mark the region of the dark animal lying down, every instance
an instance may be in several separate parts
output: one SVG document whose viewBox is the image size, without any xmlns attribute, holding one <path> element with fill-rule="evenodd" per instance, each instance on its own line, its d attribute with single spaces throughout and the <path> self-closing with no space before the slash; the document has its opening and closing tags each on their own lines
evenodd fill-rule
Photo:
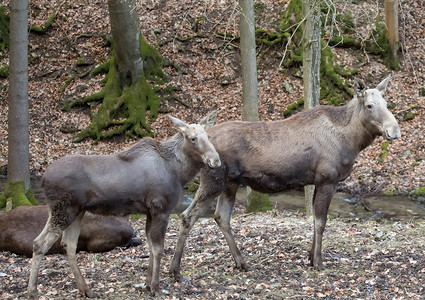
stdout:
<svg viewBox="0 0 425 300">
<path fill-rule="evenodd" d="M 0 250 L 5 251 L 9 251 L 14 253 L 31 257 L 33 252 L 33 241 L 42 231 L 48 219 L 48 208 L 45 204 L 38 206 L 26 206 L 18 207 L 8 212 L 4 212 L 0 213 Z M 78 241 L 77 251 L 103 252 L 111 250 L 118 246 L 135 246 L 140 245 L 141 240 L 133 237 L 134 233 L 133 229 L 128 221 L 128 217 L 104 216 L 92 214 L 88 212 L 83 216 L 81 231 Z M 48 254 L 65 253 L 64 249 L 60 243 L 61 239 L 59 239 L 49 250 Z"/>
</svg>

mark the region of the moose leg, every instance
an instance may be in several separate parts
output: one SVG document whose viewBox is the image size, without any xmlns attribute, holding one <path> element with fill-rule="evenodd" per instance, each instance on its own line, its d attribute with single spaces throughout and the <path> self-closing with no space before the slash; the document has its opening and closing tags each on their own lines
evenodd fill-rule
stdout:
<svg viewBox="0 0 425 300">
<path fill-rule="evenodd" d="M 202 182 L 200 188 L 199 188 L 194 200 L 184 212 L 180 215 L 181 219 L 181 223 L 177 242 L 175 252 L 171 262 L 170 268 L 170 272 L 174 277 L 175 281 L 180 282 L 183 278 L 180 272 L 181 261 L 186 240 L 189 235 L 190 230 L 198 219 L 202 216 L 209 206 L 210 203 L 214 200 L 217 195 L 217 193 L 210 194 L 202 190 Z"/>
<path fill-rule="evenodd" d="M 322 252 L 322 241 L 323 233 L 325 229 L 327 219 L 327 215 L 330 203 L 335 192 L 336 185 L 332 184 L 328 184 L 326 185 L 316 185 L 313 201 L 314 219 L 314 231 L 313 242 L 312 247 L 310 251 L 310 264 L 315 268 L 319 270 L 325 269 L 323 265 Z"/>
<path fill-rule="evenodd" d="M 236 264 L 236 267 L 247 271 L 249 268 L 247 264 L 243 258 L 237 246 L 233 235 L 231 231 L 230 221 L 231 217 L 231 213 L 235 202 L 235 197 L 239 186 L 237 185 L 232 185 L 225 190 L 220 196 L 218 200 L 214 216 L 216 222 L 224 235 Z"/>
<path fill-rule="evenodd" d="M 149 251 L 149 257 L 147 273 L 146 280 L 146 286 L 149 290 L 151 287 L 152 277 L 153 259 L 154 259 L 150 234 L 150 230 L 152 222 L 152 217 L 148 212 L 146 219 L 146 227 L 145 232 L 146 230 L 146 235 L 147 243 Z"/>
<path fill-rule="evenodd" d="M 37 285 L 38 279 L 38 275 L 41 261 L 44 256 L 60 236 L 63 230 L 52 224 L 52 217 L 50 212 L 49 217 L 43 230 L 39 235 L 33 242 L 33 252 L 31 268 L 30 275 L 27 292 L 30 299 L 38 299 Z"/>
<path fill-rule="evenodd" d="M 147 285 L 150 289 L 153 296 L 154 295 L 159 292 L 159 284 L 160 262 L 162 256 L 164 251 L 164 241 L 166 230 L 168 224 L 169 214 L 158 214 L 160 215 L 148 216 L 147 219 L 147 224 L 150 223 L 147 234 L 148 244 L 150 248 L 150 254 L 148 270 L 147 281 Z"/>
<path fill-rule="evenodd" d="M 67 258 L 76 281 L 78 289 L 87 297 L 91 298 L 94 297 L 94 294 L 87 285 L 82 275 L 77 263 L 76 253 L 78 241 L 81 225 L 81 221 L 85 213 L 83 210 L 78 216 L 75 220 L 69 227 L 64 230 L 61 243 L 66 248 Z"/>
</svg>

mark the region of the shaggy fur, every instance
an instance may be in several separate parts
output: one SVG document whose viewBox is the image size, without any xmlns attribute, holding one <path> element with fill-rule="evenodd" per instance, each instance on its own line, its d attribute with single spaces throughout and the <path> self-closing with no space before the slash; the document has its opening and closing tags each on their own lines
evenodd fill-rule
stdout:
<svg viewBox="0 0 425 300">
<path fill-rule="evenodd" d="M 215 198 L 219 197 L 214 217 L 228 243 L 237 267 L 248 270 L 248 266 L 241 255 L 232 235 L 230 224 L 230 217 L 239 185 L 246 185 L 258 191 L 266 193 L 276 193 L 309 185 L 315 185 L 315 192 L 313 202 L 315 225 L 313 243 L 310 253 L 311 264 L 318 269 L 323 269 L 321 250 L 322 244 L 322 235 L 325 227 L 328 208 L 338 183 L 348 177 L 351 172 L 356 157 L 360 151 L 372 143 L 376 136 L 383 135 L 389 139 L 400 138 L 400 129 L 394 116 L 388 111 L 386 101 L 381 97 L 386 89 L 389 79 L 388 77 L 375 88 L 364 91 L 356 91 L 357 96 L 344 107 L 319 106 L 310 110 L 301 112 L 287 119 L 273 122 L 228 122 L 213 127 L 208 130 L 211 140 L 220 154 L 223 166 L 214 170 L 202 169 L 200 179 L 201 183 L 193 202 L 181 215 L 182 222 L 175 253 L 171 265 L 171 272 L 177 281 L 181 280 L 180 265 L 185 242 L 193 225 Z"/>
<path fill-rule="evenodd" d="M 163 251 L 165 234 L 171 212 L 178 202 L 184 185 L 188 183 L 206 163 L 211 168 L 219 167 L 221 163 L 217 152 L 209 140 L 204 128 L 213 124 L 217 113 L 213 113 L 201 120 L 199 124 L 188 125 L 178 119 L 169 117 L 180 132 L 168 141 L 158 142 L 150 138 L 142 140 L 130 149 L 111 155 L 71 155 L 60 159 L 48 167 L 42 179 L 42 184 L 49 209 L 49 218 L 42 232 L 34 241 L 34 249 L 28 291 L 29 298 L 38 298 L 37 281 L 41 260 L 62 233 L 62 243 L 66 250 L 68 261 L 80 291 L 87 297 L 95 297 L 80 273 L 75 254 L 82 221 L 86 212 L 102 215 L 124 216 L 133 213 L 146 213 L 146 233 L 150 254 L 146 282 L 153 294 L 159 292 L 159 279 L 160 261 Z"/>
</svg>

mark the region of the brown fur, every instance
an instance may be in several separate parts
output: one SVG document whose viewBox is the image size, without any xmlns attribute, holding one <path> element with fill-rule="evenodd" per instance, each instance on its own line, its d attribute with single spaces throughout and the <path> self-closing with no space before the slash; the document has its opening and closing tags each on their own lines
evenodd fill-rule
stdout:
<svg viewBox="0 0 425 300">
<path fill-rule="evenodd" d="M 313 201 L 315 224 L 313 243 L 310 253 L 311 264 L 318 269 L 323 269 L 321 250 L 322 244 L 322 235 L 325 227 L 328 208 L 338 183 L 348 177 L 351 172 L 356 157 L 360 151 L 372 143 L 376 136 L 383 135 L 389 139 L 400 138 L 400 129 L 393 115 L 387 110 L 386 103 L 382 96 L 389 81 L 388 77 L 375 88 L 364 91 L 356 91 L 358 95 L 345 106 L 341 107 L 320 106 L 297 114 L 288 119 L 271 122 L 228 122 L 213 127 L 208 130 L 211 140 L 220 154 L 222 167 L 212 170 L 202 169 L 200 179 L 201 183 L 193 202 L 181 215 L 182 221 L 175 253 L 171 265 L 171 272 L 177 281 L 181 280 L 180 266 L 184 245 L 192 226 L 215 198 L 219 197 L 214 217 L 228 243 L 237 267 L 247 270 L 248 266 L 241 255 L 231 232 L 230 217 L 239 185 L 247 185 L 258 191 L 268 193 L 277 193 L 308 185 L 315 185 L 315 192 Z"/>
<path fill-rule="evenodd" d="M 180 132 L 170 139 L 159 143 L 150 138 L 144 139 L 128 150 L 112 155 L 71 155 L 60 159 L 48 167 L 42 179 L 43 187 L 50 213 L 44 229 L 34 241 L 34 247 L 31 271 L 28 287 L 29 298 L 38 298 L 37 281 L 41 260 L 62 233 L 62 243 L 65 247 L 69 263 L 80 291 L 87 297 L 94 296 L 81 274 L 77 262 L 75 253 L 82 220 L 86 211 L 102 215 L 124 216 L 132 213 L 146 213 L 146 233 L 150 254 L 146 282 L 153 294 L 159 292 L 159 281 L 160 261 L 163 251 L 165 234 L 170 214 L 180 197 L 184 185 L 190 181 L 204 165 L 214 168 L 221 165 L 219 156 L 204 130 L 215 121 L 216 112 L 202 119 L 200 123 L 189 125 L 175 118 L 169 117 Z"/>
<path fill-rule="evenodd" d="M 8 212 L 4 212 L 0 213 L 0 250 L 31 257 L 33 253 L 33 240 L 40 234 L 46 223 L 48 218 L 48 208 L 45 204 L 38 206 L 26 206 L 18 207 Z M 103 252 L 111 250 L 118 246 L 125 246 L 129 244 L 135 245 L 136 239 L 132 240 L 134 233 L 133 229 L 128 221 L 128 217 L 101 216 L 87 213 L 82 220 L 82 229 L 78 240 L 77 251 Z M 47 254 L 65 253 L 65 250 L 58 239 L 49 250 Z"/>
</svg>

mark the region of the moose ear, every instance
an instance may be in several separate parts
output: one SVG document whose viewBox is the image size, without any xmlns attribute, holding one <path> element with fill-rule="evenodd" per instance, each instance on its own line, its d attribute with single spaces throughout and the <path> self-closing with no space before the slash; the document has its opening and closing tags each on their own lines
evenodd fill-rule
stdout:
<svg viewBox="0 0 425 300">
<path fill-rule="evenodd" d="M 209 127 L 213 126 L 216 120 L 217 115 L 217 111 L 213 111 L 202 119 L 199 123 L 199 125 L 200 125 L 205 129 L 209 128 Z"/>
<path fill-rule="evenodd" d="M 168 116 L 169 118 L 177 129 L 182 132 L 184 132 L 186 130 L 187 126 L 187 124 L 179 119 L 171 116 L 169 114 Z"/>
<path fill-rule="evenodd" d="M 364 82 L 360 79 L 356 79 L 354 82 L 354 89 L 355 93 L 357 96 L 359 98 L 364 96 L 364 91 L 366 90 L 366 86 Z"/>
<path fill-rule="evenodd" d="M 376 88 L 379 92 L 380 90 L 381 95 L 382 95 L 386 92 L 388 85 L 389 82 L 391 78 L 391 73 L 389 76 L 384 79 L 384 80 L 380 82 Z"/>
</svg>

